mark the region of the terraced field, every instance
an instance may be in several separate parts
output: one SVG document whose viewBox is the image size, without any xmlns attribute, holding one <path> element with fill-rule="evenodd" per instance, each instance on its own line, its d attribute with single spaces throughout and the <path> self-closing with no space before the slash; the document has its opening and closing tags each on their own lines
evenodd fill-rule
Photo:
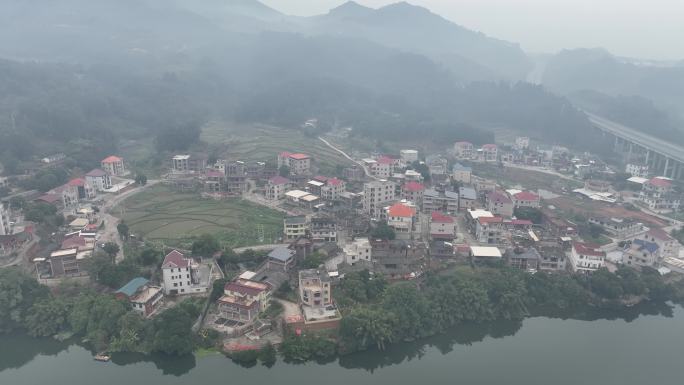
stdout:
<svg viewBox="0 0 684 385">
<path fill-rule="evenodd" d="M 239 199 L 221 200 L 204 199 L 193 193 L 178 193 L 164 186 L 154 186 L 148 190 L 132 196 L 112 211 L 119 214 L 129 226 L 133 234 L 138 234 L 149 240 L 160 242 L 170 246 L 188 248 L 194 237 L 206 233 L 216 235 L 225 247 L 240 247 L 274 243 L 282 231 L 282 213 Z M 260 240 L 260 229 L 263 229 L 264 238 Z"/>
<path fill-rule="evenodd" d="M 227 148 L 229 160 L 262 161 L 275 160 L 277 154 L 284 151 L 297 152 L 303 152 L 313 157 L 313 165 L 318 168 L 321 174 L 332 174 L 337 166 L 350 166 L 351 162 L 335 151 L 329 148 L 315 137 L 305 136 L 301 131 L 262 125 L 244 125 L 222 122 L 213 122 L 204 127 L 201 137 L 203 141 L 212 144 L 222 144 Z"/>
</svg>

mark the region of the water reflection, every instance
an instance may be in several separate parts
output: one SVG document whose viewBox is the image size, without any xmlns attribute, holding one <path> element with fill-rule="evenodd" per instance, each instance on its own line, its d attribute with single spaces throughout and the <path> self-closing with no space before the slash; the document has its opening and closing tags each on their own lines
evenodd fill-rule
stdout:
<svg viewBox="0 0 684 385">
<path fill-rule="evenodd" d="M 112 363 L 120 366 L 124 366 L 142 363 L 152 363 L 165 375 L 181 376 L 187 373 L 195 367 L 197 362 L 195 355 L 173 356 L 175 355 L 155 354 L 147 355 L 139 353 L 118 353 L 112 355 Z"/>
</svg>

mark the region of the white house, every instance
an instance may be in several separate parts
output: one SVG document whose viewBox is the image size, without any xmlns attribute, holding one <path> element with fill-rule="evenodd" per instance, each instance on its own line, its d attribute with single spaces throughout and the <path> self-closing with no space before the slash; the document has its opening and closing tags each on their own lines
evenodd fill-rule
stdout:
<svg viewBox="0 0 684 385">
<path fill-rule="evenodd" d="M 605 266 L 606 253 L 593 247 L 591 245 L 579 242 L 573 242 L 569 261 L 573 271 L 578 272 L 590 272 L 595 271 Z"/>
<path fill-rule="evenodd" d="M 97 191 L 104 191 L 111 188 L 112 184 L 110 174 L 101 169 L 93 169 L 85 175 L 86 181 L 90 183 Z"/>
<path fill-rule="evenodd" d="M 162 264 L 162 286 L 166 295 L 178 295 L 202 293 L 207 292 L 210 272 L 206 273 L 206 277 L 202 276 L 201 266 L 195 262 L 192 258 L 187 258 L 177 250 L 174 250 L 166 255 Z"/>
<path fill-rule="evenodd" d="M 370 243 L 367 238 L 357 238 L 351 243 L 345 245 L 343 250 L 345 257 L 345 262 L 350 265 L 354 265 L 358 261 L 372 261 L 372 248 Z"/>
</svg>

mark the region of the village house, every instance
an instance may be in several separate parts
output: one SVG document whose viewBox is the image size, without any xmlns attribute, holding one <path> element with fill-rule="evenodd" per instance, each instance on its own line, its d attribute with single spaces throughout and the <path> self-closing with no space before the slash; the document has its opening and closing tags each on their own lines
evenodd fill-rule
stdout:
<svg viewBox="0 0 684 385">
<path fill-rule="evenodd" d="M 485 162 L 498 162 L 498 146 L 494 144 L 484 144 L 478 152 L 478 160 Z"/>
<path fill-rule="evenodd" d="M 226 193 L 233 195 L 241 195 L 248 190 L 247 173 L 247 167 L 244 161 L 234 161 L 232 162 L 227 162 L 225 166 Z"/>
<path fill-rule="evenodd" d="M 424 185 L 420 183 L 411 181 L 404 184 L 401 189 L 401 198 L 405 200 L 413 202 L 420 207 L 423 201 L 423 196 L 425 189 Z"/>
<path fill-rule="evenodd" d="M 578 242 L 573 242 L 571 252 L 569 256 L 570 267 L 576 272 L 593 272 L 605 266 L 606 253 L 600 250 L 594 245 Z"/>
<path fill-rule="evenodd" d="M 312 269 L 299 271 L 299 288 L 300 300 L 303 306 L 314 307 L 323 307 L 332 305 L 333 301 L 332 295 L 331 280 L 326 272 L 314 269 Z"/>
<path fill-rule="evenodd" d="M 529 148 L 530 144 L 530 138 L 528 137 L 516 137 L 514 147 L 514 149 L 519 150 L 525 150 Z"/>
<path fill-rule="evenodd" d="M 452 179 L 453 181 L 465 184 L 470 184 L 472 175 L 472 167 L 467 167 L 457 162 L 452 168 Z"/>
<path fill-rule="evenodd" d="M 378 178 L 385 179 L 389 178 L 392 175 L 394 167 L 394 159 L 390 158 L 386 156 L 382 156 L 375 159 L 364 159 L 363 161 L 367 168 L 370 170 L 371 174 Z"/>
<path fill-rule="evenodd" d="M 348 180 L 351 181 L 358 181 L 363 179 L 364 175 L 365 175 L 363 170 L 360 166 L 356 165 L 353 166 L 344 168 L 342 172 L 343 177 Z"/>
<path fill-rule="evenodd" d="M 423 212 L 428 214 L 434 211 L 446 212 L 452 214 L 457 212 L 459 207 L 459 194 L 452 191 L 448 191 L 440 192 L 434 189 L 426 189 L 423 194 Z"/>
<path fill-rule="evenodd" d="M 295 216 L 291 217 L 287 217 L 283 219 L 284 226 L 283 231 L 285 240 L 294 240 L 307 235 L 309 231 L 309 223 L 306 216 Z"/>
<path fill-rule="evenodd" d="M 450 242 L 456 238 L 456 225 L 455 221 L 453 217 L 434 210 L 431 214 L 430 227 L 430 236 L 432 240 L 439 240 L 446 241 Z"/>
<path fill-rule="evenodd" d="M 284 166 L 288 167 L 289 171 L 291 175 L 307 175 L 311 173 L 311 159 L 309 155 L 301 153 L 282 152 L 278 156 L 277 163 L 279 168 Z"/>
<path fill-rule="evenodd" d="M 284 198 L 286 192 L 290 187 L 290 180 L 284 177 L 280 176 L 276 176 L 268 180 L 265 187 L 265 195 L 266 199 L 271 200 L 280 200 Z"/>
<path fill-rule="evenodd" d="M 566 271 L 566 261 L 567 259 L 565 251 L 561 245 L 557 242 L 540 242 L 538 245 L 538 250 L 540 253 L 541 257 L 538 268 L 542 271 Z"/>
<path fill-rule="evenodd" d="M 198 173 L 203 171 L 206 167 L 206 163 L 207 159 L 205 155 L 189 154 L 179 154 L 171 157 L 171 171 L 174 173 L 181 174 Z"/>
<path fill-rule="evenodd" d="M 638 236 L 638 238 L 649 242 L 653 242 L 657 244 L 662 258 L 679 258 L 680 244 L 679 242 L 664 230 L 659 228 L 653 228 L 644 234 Z"/>
<path fill-rule="evenodd" d="M 5 205 L 4 203 L 0 202 L 0 235 L 8 235 L 12 233 L 10 223 L 10 219 L 9 210 Z"/>
<path fill-rule="evenodd" d="M 513 216 L 514 204 L 512 200 L 505 193 L 498 191 L 494 191 L 486 195 L 487 209 L 489 211 L 496 215 L 498 215 L 509 218 Z"/>
<path fill-rule="evenodd" d="M 542 258 L 538 251 L 533 247 L 531 247 L 526 249 L 520 248 L 507 249 L 503 256 L 504 260 L 508 266 L 525 271 L 535 271 L 539 268 L 539 264 Z"/>
<path fill-rule="evenodd" d="M 317 242 L 337 242 L 337 223 L 334 219 L 326 217 L 311 217 L 310 229 L 311 237 L 312 241 Z"/>
<path fill-rule="evenodd" d="M 512 198 L 515 209 L 522 208 L 540 208 L 541 202 L 540 196 L 531 192 L 525 191 L 514 194 Z"/>
<path fill-rule="evenodd" d="M 70 207 L 78 205 L 79 202 L 92 199 L 96 197 L 96 191 L 93 185 L 83 178 L 76 178 L 71 180 L 67 183 L 50 191 L 45 195 L 57 196 L 61 198 L 63 207 Z"/>
<path fill-rule="evenodd" d="M 115 292 L 116 299 L 124 300 L 130 303 L 133 310 L 139 313 L 144 317 L 147 317 L 154 313 L 163 299 L 163 291 L 161 287 L 150 285 L 149 280 L 141 277 L 133 279 Z"/>
<path fill-rule="evenodd" d="M 448 160 L 438 155 L 427 156 L 425 162 L 429 170 L 431 176 L 440 176 L 448 174 Z"/>
<path fill-rule="evenodd" d="M 320 196 L 324 199 L 330 201 L 335 201 L 340 199 L 346 188 L 346 184 L 343 180 L 336 178 L 325 178 L 324 185 L 320 187 Z"/>
<path fill-rule="evenodd" d="M 187 258 L 177 250 L 173 250 L 165 256 L 164 260 L 161 267 L 162 271 L 162 286 L 166 295 L 178 295 L 204 293 L 208 290 L 211 268 L 204 268 L 192 258 Z"/>
<path fill-rule="evenodd" d="M 474 147 L 472 143 L 464 141 L 454 143 L 454 154 L 457 159 L 462 160 L 472 160 L 474 157 Z"/>
<path fill-rule="evenodd" d="M 476 190 L 471 187 L 459 187 L 459 210 L 471 210 L 480 207 Z"/>
<path fill-rule="evenodd" d="M 622 258 L 622 263 L 631 266 L 652 267 L 657 269 L 662 261 L 658 244 L 654 242 L 650 242 L 642 239 L 634 239 L 629 246 L 625 247 Z"/>
<path fill-rule="evenodd" d="M 382 275 L 391 280 L 410 280 L 422 275 L 424 268 L 424 263 L 428 253 L 425 243 L 400 240 L 387 241 L 389 240 L 371 240 L 373 268 L 374 273 Z"/>
<path fill-rule="evenodd" d="M 47 259 L 43 258 L 34 258 L 34 263 L 39 264 L 45 264 L 48 268 L 47 276 L 51 278 L 72 277 L 85 275 L 85 270 L 83 265 L 84 259 L 77 259 L 78 253 L 78 248 L 72 248 L 68 249 L 62 249 L 52 252 Z M 41 278 L 44 276 L 40 273 Z"/>
<path fill-rule="evenodd" d="M 225 174 L 218 170 L 206 170 L 204 178 L 204 189 L 206 192 L 215 193 L 222 192 L 225 185 Z"/>
<path fill-rule="evenodd" d="M 279 246 L 270 252 L 267 256 L 267 267 L 270 269 L 280 270 L 284 271 L 288 271 L 294 267 L 296 263 L 296 251 L 290 248 L 283 246 Z"/>
<path fill-rule="evenodd" d="M 370 241 L 366 238 L 357 238 L 350 243 L 348 243 L 343 247 L 343 251 L 345 258 L 345 262 L 349 265 L 353 266 L 359 261 L 363 261 L 372 262 L 372 247 Z"/>
<path fill-rule="evenodd" d="M 395 201 L 395 183 L 385 180 L 366 182 L 364 185 L 363 200 L 363 211 L 373 219 L 379 219 L 383 214 L 384 207 L 390 202 Z"/>
<path fill-rule="evenodd" d="M 106 158 L 101 161 L 101 169 L 110 175 L 115 176 L 125 176 L 126 172 L 124 165 L 124 160 L 117 156 L 112 155 Z"/>
<path fill-rule="evenodd" d="M 417 211 L 414 204 L 407 202 L 399 202 L 387 208 L 386 211 L 387 225 L 395 231 L 397 239 L 402 239 L 407 240 L 413 238 L 414 234 L 420 233 L 420 223 L 417 217 Z"/>
<path fill-rule="evenodd" d="M 400 150 L 400 157 L 404 164 L 407 165 L 411 164 L 417 161 L 418 161 L 418 151 L 414 150 L 406 149 L 402 150 Z"/>
<path fill-rule="evenodd" d="M 680 205 L 680 197 L 674 193 L 671 180 L 660 177 L 655 177 L 644 183 L 638 199 L 651 210 L 658 212 L 669 211 L 675 211 L 679 209 Z"/>
<path fill-rule="evenodd" d="M 272 288 L 268 283 L 252 281 L 248 279 L 238 278 L 225 284 L 223 294 L 217 301 L 217 307 L 220 317 L 233 321 L 248 324 L 254 322 L 259 314 L 267 309 L 270 303 L 272 294 Z"/>
<path fill-rule="evenodd" d="M 469 257 L 476 263 L 488 262 L 499 261 L 503 258 L 501 251 L 498 247 L 488 246 L 469 246 Z"/>
<path fill-rule="evenodd" d="M 111 188 L 112 187 L 112 183 L 110 174 L 101 169 L 93 169 L 85 175 L 85 178 L 88 183 L 93 186 L 96 190 L 101 192 Z"/>
<path fill-rule="evenodd" d="M 623 240 L 634 236 L 645 231 L 643 224 L 628 218 L 615 218 L 593 217 L 588 219 L 588 223 L 600 226 L 610 235 L 620 240 Z"/>
<path fill-rule="evenodd" d="M 650 172 L 649 167 L 648 165 L 630 163 L 626 165 L 625 171 L 633 177 L 646 178 L 648 177 Z"/>
<path fill-rule="evenodd" d="M 498 216 L 482 216 L 477 218 L 475 225 L 475 232 L 474 234 L 478 242 L 482 244 L 498 245 L 506 243 L 506 238 L 507 232 L 504 225 L 502 217 Z"/>
</svg>

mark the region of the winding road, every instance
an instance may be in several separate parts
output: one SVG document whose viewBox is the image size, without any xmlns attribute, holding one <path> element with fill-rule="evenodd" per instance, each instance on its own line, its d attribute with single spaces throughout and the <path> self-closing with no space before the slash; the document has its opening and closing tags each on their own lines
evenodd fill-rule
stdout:
<svg viewBox="0 0 684 385">
<path fill-rule="evenodd" d="M 380 179 L 376 177 L 371 174 L 369 170 L 363 162 L 358 161 L 353 158 L 350 156 L 345 152 L 339 148 L 333 145 L 328 141 L 322 138 L 323 137 L 319 137 L 317 138 L 325 144 L 325 145 L 344 156 L 344 157 L 358 165 L 363 169 L 366 176 L 376 180 Z"/>
</svg>

